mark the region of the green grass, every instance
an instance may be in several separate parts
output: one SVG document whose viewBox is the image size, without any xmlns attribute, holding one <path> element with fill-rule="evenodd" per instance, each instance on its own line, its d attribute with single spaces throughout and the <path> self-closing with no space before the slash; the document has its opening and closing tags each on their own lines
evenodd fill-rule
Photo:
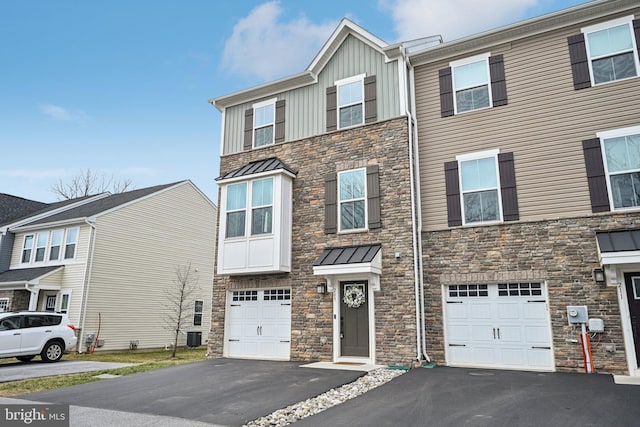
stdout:
<svg viewBox="0 0 640 427">
<path fill-rule="evenodd" d="M 144 372 L 197 361 L 205 360 L 206 348 L 199 348 L 195 349 L 177 349 L 176 358 L 171 358 L 171 351 L 159 350 L 150 351 L 142 350 L 87 354 L 66 354 L 62 360 L 98 361 L 103 362 L 136 363 L 136 365 L 127 367 L 83 373 L 37 378 L 5 383 L 0 383 L 0 396 L 6 397 L 49 390 L 101 380 L 95 376 L 106 373 L 117 375 L 127 375 Z M 16 359 L 4 359 L 11 361 Z"/>
</svg>

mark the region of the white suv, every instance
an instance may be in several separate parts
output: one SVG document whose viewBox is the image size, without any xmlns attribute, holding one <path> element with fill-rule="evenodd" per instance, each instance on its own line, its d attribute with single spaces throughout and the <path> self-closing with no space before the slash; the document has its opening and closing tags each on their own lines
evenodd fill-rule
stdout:
<svg viewBox="0 0 640 427">
<path fill-rule="evenodd" d="M 12 312 L 0 313 L 0 358 L 16 357 L 19 361 L 27 362 L 39 354 L 44 362 L 55 362 L 60 360 L 64 352 L 70 350 L 76 345 L 75 326 L 71 324 L 66 315 L 52 312 L 43 312 L 23 311 L 21 312 Z"/>
</svg>

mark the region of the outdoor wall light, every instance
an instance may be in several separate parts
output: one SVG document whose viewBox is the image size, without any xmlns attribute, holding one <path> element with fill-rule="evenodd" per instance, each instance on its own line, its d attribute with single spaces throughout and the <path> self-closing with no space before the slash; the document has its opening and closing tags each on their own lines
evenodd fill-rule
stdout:
<svg viewBox="0 0 640 427">
<path fill-rule="evenodd" d="M 320 294 L 325 294 L 327 291 L 327 287 L 325 283 L 321 283 L 317 285 L 317 293 Z"/>
<path fill-rule="evenodd" d="M 592 270 L 593 276 L 593 278 L 596 283 L 597 284 L 601 284 L 605 283 L 605 274 L 603 269 L 601 268 L 596 268 Z"/>
</svg>

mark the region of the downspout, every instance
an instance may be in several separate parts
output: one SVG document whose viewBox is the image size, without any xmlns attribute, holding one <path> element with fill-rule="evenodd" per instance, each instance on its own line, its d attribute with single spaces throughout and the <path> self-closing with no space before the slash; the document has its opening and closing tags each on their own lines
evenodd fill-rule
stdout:
<svg viewBox="0 0 640 427">
<path fill-rule="evenodd" d="M 423 336 L 423 317 L 421 295 L 420 288 L 422 284 L 419 265 L 421 256 L 419 249 L 419 237 L 417 227 L 415 180 L 414 157 L 414 141 L 412 128 L 413 116 L 407 104 L 406 112 L 407 116 L 409 157 L 410 175 L 412 231 L 412 239 L 414 266 L 414 282 L 416 321 L 416 361 L 420 362 L 424 353 L 422 345 L 424 341 Z M 402 75 L 407 76 L 407 68 L 411 69 L 410 65 L 407 60 L 403 47 Z M 408 98 L 406 81 L 401 83 L 403 92 Z M 413 106 L 413 97 L 411 97 L 412 101 Z"/>
<path fill-rule="evenodd" d="M 416 295 L 417 317 L 419 316 L 419 320 L 417 324 L 419 331 L 416 338 L 421 340 L 418 348 L 422 350 L 417 359 L 432 362 L 426 350 L 426 327 L 425 314 L 424 291 L 423 249 L 422 240 L 422 217 L 418 139 L 417 126 L 417 121 L 415 121 L 412 113 L 416 111 L 414 69 L 403 52 L 403 57 L 409 70 L 409 90 L 411 106 L 409 114 L 410 119 L 408 124 L 409 128 L 411 183 L 412 215 L 412 220 L 414 243 L 414 263 L 416 290 Z"/>
<path fill-rule="evenodd" d="M 82 311 L 82 316 L 80 328 L 81 328 L 81 333 L 79 338 L 78 353 L 82 353 L 82 348 L 84 341 L 86 316 L 89 294 L 92 273 L 94 250 L 95 250 L 96 230 L 96 226 L 85 218 L 85 223 L 91 227 L 90 242 L 91 240 L 90 250 L 87 262 L 88 262 L 88 273 L 85 274 L 85 288 L 83 293 L 84 299 Z"/>
</svg>

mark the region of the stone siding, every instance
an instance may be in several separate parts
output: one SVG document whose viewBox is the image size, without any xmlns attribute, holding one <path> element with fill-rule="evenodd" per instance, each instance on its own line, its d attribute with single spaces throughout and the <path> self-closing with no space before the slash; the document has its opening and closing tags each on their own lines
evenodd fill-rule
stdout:
<svg viewBox="0 0 640 427">
<path fill-rule="evenodd" d="M 0 298 L 9 298 L 9 304 L 8 311 L 28 310 L 29 306 L 30 297 L 30 293 L 25 290 L 12 290 L 8 291 L 0 291 Z"/>
<path fill-rule="evenodd" d="M 640 217 L 636 214 L 610 214 L 587 217 L 531 222 L 507 223 L 494 226 L 457 228 L 423 233 L 425 272 L 427 351 L 437 363 L 445 362 L 442 296 L 442 285 L 460 283 L 493 283 L 505 281 L 543 281 L 547 284 L 556 370 L 584 372 L 581 348 L 577 341 L 580 327 L 568 325 L 566 305 L 584 305 L 588 307 L 589 317 L 603 318 L 606 330 L 592 341 L 592 350 L 596 371 L 628 374 L 618 298 L 616 288 L 595 284 L 592 275 L 592 268 L 599 267 L 598 252 L 595 235 L 596 231 L 636 228 Z"/>
<path fill-rule="evenodd" d="M 377 363 L 407 364 L 416 357 L 416 323 L 412 237 L 410 180 L 407 119 L 403 117 L 395 119 L 326 134 L 302 140 L 257 149 L 221 158 L 221 175 L 250 162 L 276 156 L 298 172 L 293 184 L 292 271 L 288 274 L 241 276 L 214 276 L 212 329 L 209 339 L 209 355 L 222 356 L 227 290 L 245 288 L 288 287 L 292 288 L 291 313 L 291 360 L 333 360 L 333 306 L 331 294 L 319 295 L 315 287 L 325 279 L 313 275 L 313 263 L 325 248 L 378 243 L 382 243 L 382 263 L 381 290 L 375 292 L 375 334 Z M 324 234 L 325 174 L 375 164 L 379 165 L 382 228 L 360 233 Z"/>
</svg>

